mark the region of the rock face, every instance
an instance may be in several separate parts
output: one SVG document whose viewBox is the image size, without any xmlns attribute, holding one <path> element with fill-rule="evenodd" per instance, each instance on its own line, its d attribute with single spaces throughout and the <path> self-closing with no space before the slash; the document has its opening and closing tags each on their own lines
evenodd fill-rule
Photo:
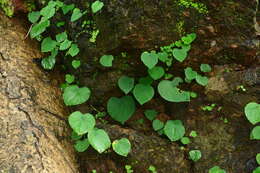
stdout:
<svg viewBox="0 0 260 173">
<path fill-rule="evenodd" d="M 25 173 L 51 173 L 55 172 L 70 173 L 78 173 L 74 150 L 68 138 L 69 130 L 67 123 L 67 112 L 63 105 L 60 92 L 57 87 L 57 79 L 52 79 L 35 64 L 33 59 L 43 56 L 39 53 L 37 45 L 25 39 L 26 31 L 21 24 L 21 19 L 8 19 L 2 14 L 0 14 L 0 99 L 0 172 Z"/>
</svg>

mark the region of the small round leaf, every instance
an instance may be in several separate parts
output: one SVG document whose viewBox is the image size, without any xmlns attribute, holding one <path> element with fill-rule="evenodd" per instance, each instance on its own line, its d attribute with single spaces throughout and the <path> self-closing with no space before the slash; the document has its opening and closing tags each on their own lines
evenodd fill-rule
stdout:
<svg viewBox="0 0 260 173">
<path fill-rule="evenodd" d="M 110 138 L 109 137 L 106 131 L 103 131 L 105 130 L 94 128 L 96 129 L 92 129 L 88 134 L 88 139 L 91 146 L 100 153 L 102 153 L 109 148 L 110 148 L 111 144 Z"/>
<path fill-rule="evenodd" d="M 76 151 L 81 152 L 82 152 L 86 151 L 89 146 L 89 142 L 88 139 L 83 139 L 85 140 L 80 140 L 76 141 L 76 144 L 74 146 L 76 150 Z"/>
<path fill-rule="evenodd" d="M 260 104 L 253 102 L 248 103 L 245 107 L 245 113 L 247 118 L 250 122 L 251 123 L 254 125 L 258 123 L 259 121 L 260 123 Z"/>
<path fill-rule="evenodd" d="M 103 55 L 100 59 L 100 64 L 105 67 L 112 67 L 112 63 L 114 58 L 112 55 Z"/>
<path fill-rule="evenodd" d="M 112 147 L 114 151 L 118 154 L 122 156 L 127 157 L 127 156 L 129 153 L 131 149 L 131 145 L 130 141 L 126 138 L 123 138 L 119 140 L 115 140 L 112 144 Z"/>
</svg>

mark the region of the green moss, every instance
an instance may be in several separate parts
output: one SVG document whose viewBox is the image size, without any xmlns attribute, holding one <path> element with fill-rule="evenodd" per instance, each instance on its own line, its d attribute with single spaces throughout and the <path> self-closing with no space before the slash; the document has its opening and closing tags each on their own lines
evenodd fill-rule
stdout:
<svg viewBox="0 0 260 173">
<path fill-rule="evenodd" d="M 176 30 L 179 34 L 180 37 L 184 35 L 185 35 L 184 26 L 184 21 L 180 21 L 176 23 Z"/>
<path fill-rule="evenodd" d="M 196 9 L 199 13 L 206 14 L 208 13 L 208 9 L 207 9 L 206 5 L 202 4 L 203 3 L 193 2 L 193 0 L 178 0 L 178 4 L 181 6 L 184 6 L 186 8 L 192 8 Z"/>
<path fill-rule="evenodd" d="M 12 6 L 12 2 L 9 0 L 0 0 L 0 9 L 2 9 L 7 16 L 12 17 L 14 13 L 14 7 Z"/>
<path fill-rule="evenodd" d="M 29 12 L 34 11 L 36 8 L 35 2 L 32 0 L 27 0 L 25 1 L 26 7 L 27 8 Z"/>
</svg>

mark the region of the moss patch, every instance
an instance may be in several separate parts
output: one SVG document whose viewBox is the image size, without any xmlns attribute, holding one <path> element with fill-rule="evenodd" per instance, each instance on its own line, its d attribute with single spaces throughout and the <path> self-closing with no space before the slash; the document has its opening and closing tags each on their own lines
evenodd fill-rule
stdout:
<svg viewBox="0 0 260 173">
<path fill-rule="evenodd" d="M 9 0 L 0 0 L 0 9 L 2 9 L 6 15 L 10 17 L 13 16 L 14 12 L 14 7 L 12 6 L 12 2 Z"/>
<path fill-rule="evenodd" d="M 178 0 L 178 3 L 180 6 L 184 6 L 186 8 L 192 8 L 196 9 L 199 13 L 206 14 L 208 13 L 208 10 L 205 4 L 196 2 L 193 2 L 193 0 Z"/>
</svg>

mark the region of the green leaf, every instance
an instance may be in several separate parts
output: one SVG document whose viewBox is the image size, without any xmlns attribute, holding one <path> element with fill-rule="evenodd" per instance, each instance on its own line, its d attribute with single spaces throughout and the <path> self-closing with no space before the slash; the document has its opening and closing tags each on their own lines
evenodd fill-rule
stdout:
<svg viewBox="0 0 260 173">
<path fill-rule="evenodd" d="M 189 158 L 193 161 L 195 162 L 199 160 L 202 156 L 201 151 L 199 150 L 192 150 L 190 151 L 189 152 Z"/>
<path fill-rule="evenodd" d="M 112 67 L 112 63 L 114 58 L 112 55 L 103 55 L 100 59 L 100 64 L 105 67 Z"/>
<path fill-rule="evenodd" d="M 123 138 L 119 140 L 115 140 L 112 144 L 112 147 L 114 151 L 118 154 L 122 156 L 127 157 L 127 156 L 129 153 L 131 149 L 131 145 L 130 141 L 126 138 Z"/>
<path fill-rule="evenodd" d="M 137 101 L 142 105 L 147 102 L 151 100 L 153 98 L 154 94 L 154 90 L 152 86 L 148 85 L 141 84 L 137 84 L 136 86 L 135 84 L 135 87 L 133 91 L 133 94 Z"/>
<path fill-rule="evenodd" d="M 190 139 L 187 137 L 182 137 L 181 139 L 181 143 L 185 145 L 189 144 L 190 143 Z"/>
<path fill-rule="evenodd" d="M 196 71 L 193 71 L 191 67 L 187 67 L 186 69 L 185 67 L 184 73 L 185 71 L 185 76 L 189 81 L 193 81 L 191 80 L 196 79 L 197 74 L 198 75 Z"/>
<path fill-rule="evenodd" d="M 212 69 L 210 65 L 208 64 L 201 64 L 200 66 L 200 70 L 203 72 L 211 72 Z"/>
<path fill-rule="evenodd" d="M 109 137 L 105 130 L 99 129 L 94 129 L 92 130 L 88 133 L 88 139 L 91 146 L 100 153 L 102 153 L 109 148 L 110 148 L 111 144 L 110 138 Z"/>
<path fill-rule="evenodd" d="M 51 55 L 49 57 L 42 59 L 41 63 L 42 67 L 46 70 L 50 70 L 53 69 L 56 62 L 56 57 L 58 53 L 58 52 L 55 48 L 53 51 L 52 49 Z"/>
<path fill-rule="evenodd" d="M 115 120 L 123 124 L 134 114 L 135 110 L 135 103 L 132 97 L 130 96 L 125 96 L 120 98 L 112 97 L 110 98 L 107 105 L 107 110 L 110 116 Z"/>
<path fill-rule="evenodd" d="M 144 64 L 150 69 L 152 69 L 158 62 L 158 55 L 155 53 L 154 52 L 150 53 L 147 52 L 143 52 L 141 56 L 141 59 Z"/>
<path fill-rule="evenodd" d="M 175 77 L 172 81 L 172 85 L 175 87 L 179 86 L 181 82 L 182 84 L 183 82 L 182 78 L 179 77 Z"/>
<path fill-rule="evenodd" d="M 57 22 L 56 25 L 57 27 L 61 27 L 65 25 L 65 22 L 63 21 L 59 22 Z"/>
<path fill-rule="evenodd" d="M 85 140 L 77 140 L 75 146 L 74 144 L 74 148 L 77 150 L 75 151 L 82 152 L 86 151 L 89 146 L 89 142 L 88 139 L 83 139 Z"/>
<path fill-rule="evenodd" d="M 52 56 L 48 56 L 50 57 L 44 58 L 42 59 L 41 63 L 42 67 L 46 70 L 52 70 L 53 69 L 56 62 L 56 58 Z"/>
<path fill-rule="evenodd" d="M 260 154 L 259 152 L 256 156 L 256 160 L 259 165 L 260 165 Z"/>
<path fill-rule="evenodd" d="M 44 21 L 43 21 L 33 26 L 30 33 L 31 38 L 34 38 L 38 36 L 46 30 L 46 28 L 50 26 L 50 21 L 48 20 Z"/>
<path fill-rule="evenodd" d="M 32 23 L 34 24 L 35 23 L 39 20 L 40 16 L 40 12 L 38 11 L 32 11 L 34 12 L 30 12 L 28 15 L 28 20 Z"/>
<path fill-rule="evenodd" d="M 251 132 L 250 137 L 251 140 L 260 140 L 260 126 L 256 126 L 256 128 L 255 126 Z"/>
<path fill-rule="evenodd" d="M 254 125 L 260 122 L 260 104 L 253 102 L 248 103 L 245 107 L 245 114 L 250 123 L 252 123 Z"/>
<path fill-rule="evenodd" d="M 62 33 L 56 35 L 56 38 L 57 42 L 61 43 L 62 42 L 68 38 L 68 36 L 66 32 L 62 32 Z"/>
<path fill-rule="evenodd" d="M 253 172 L 254 173 L 260 173 L 260 166 L 256 168 Z"/>
<path fill-rule="evenodd" d="M 75 140 L 80 140 L 82 137 L 82 135 L 78 135 L 75 131 L 72 131 L 71 138 L 72 140 L 77 141 Z"/>
<path fill-rule="evenodd" d="M 57 42 L 53 40 L 49 37 L 46 38 L 45 37 L 41 44 L 41 52 L 50 52 L 55 49 L 55 48 L 57 44 Z"/>
<path fill-rule="evenodd" d="M 218 166 L 216 166 L 212 167 L 209 171 L 209 173 L 226 173 L 226 171 L 222 169 Z"/>
<path fill-rule="evenodd" d="M 75 79 L 74 75 L 66 74 L 65 77 L 65 81 L 69 84 L 73 83 Z"/>
<path fill-rule="evenodd" d="M 55 14 L 55 6 L 47 5 L 47 6 L 43 8 L 40 10 L 40 14 L 44 17 L 45 20 L 50 18 L 54 16 Z"/>
<path fill-rule="evenodd" d="M 181 38 L 181 39 L 184 43 L 184 44 L 188 45 L 192 43 L 196 38 L 196 34 L 194 33 L 190 33 L 192 34 L 188 34 L 188 35 Z"/>
<path fill-rule="evenodd" d="M 73 4 L 69 4 L 71 5 L 66 5 L 62 6 L 62 10 L 64 15 L 68 14 L 67 13 L 75 8 L 75 5 Z"/>
<path fill-rule="evenodd" d="M 70 41 L 66 39 L 66 40 L 63 41 L 60 45 L 59 50 L 65 50 L 69 48 L 71 46 L 72 42 L 73 41 Z"/>
<path fill-rule="evenodd" d="M 118 85 L 121 90 L 126 94 L 127 94 L 133 89 L 134 85 L 134 78 L 131 78 L 127 76 L 122 76 L 118 81 Z"/>
<path fill-rule="evenodd" d="M 92 130 L 95 126 L 95 119 L 93 115 L 88 113 L 86 114 L 82 114 L 82 113 L 78 111 L 71 113 L 68 120 L 70 125 L 74 132 L 75 132 L 79 135 L 82 135 L 87 133 Z"/>
<path fill-rule="evenodd" d="M 158 113 L 158 112 L 153 109 L 148 109 L 150 110 L 145 110 L 144 115 L 145 113 L 145 117 L 151 121 L 155 119 Z"/>
<path fill-rule="evenodd" d="M 190 92 L 184 91 L 183 91 L 179 89 L 173 85 L 173 82 L 167 80 L 163 80 L 159 83 L 158 87 L 158 91 L 161 97 L 168 101 L 173 102 L 189 102 L 190 100 Z"/>
<path fill-rule="evenodd" d="M 164 127 L 164 123 L 161 121 L 157 119 L 155 119 L 154 121 L 153 119 L 152 126 L 155 131 L 157 131 L 163 128 Z"/>
<path fill-rule="evenodd" d="M 79 52 L 80 51 L 77 45 L 78 44 L 72 44 L 70 48 L 67 53 L 68 54 L 72 56 L 72 57 L 76 56 Z"/>
<path fill-rule="evenodd" d="M 85 87 L 80 88 L 76 85 L 72 85 L 65 88 L 63 95 L 64 102 L 66 106 L 73 106 L 81 104 L 85 102 L 89 99 L 91 91 L 90 92 L 89 88 Z"/>
<path fill-rule="evenodd" d="M 91 8 L 93 13 L 95 13 L 99 11 L 103 8 L 104 4 L 104 3 L 98 0 L 96 0 L 93 4 L 92 2 Z"/>
<path fill-rule="evenodd" d="M 197 137 L 197 132 L 193 130 L 190 132 L 190 136 L 193 137 Z"/>
<path fill-rule="evenodd" d="M 74 8 L 70 21 L 71 19 L 71 22 L 73 22 L 77 20 L 83 16 L 83 15 L 79 8 Z"/>
<path fill-rule="evenodd" d="M 73 60 L 72 63 L 72 67 L 75 69 L 79 68 L 81 64 L 81 61 L 79 60 Z"/>
<path fill-rule="evenodd" d="M 184 49 L 182 49 L 174 48 L 172 52 L 173 55 L 175 59 L 179 61 L 180 62 L 182 62 L 186 59 L 187 55 L 187 51 Z"/>
<path fill-rule="evenodd" d="M 153 78 L 155 80 L 157 80 L 161 78 L 165 73 L 165 72 L 163 68 L 159 66 L 157 66 L 153 67 L 153 68 L 148 70 L 148 72 L 152 79 Z"/>
<path fill-rule="evenodd" d="M 153 79 L 149 76 L 145 77 L 140 78 L 138 82 L 145 85 L 151 85 L 153 83 Z"/>
<path fill-rule="evenodd" d="M 206 86 L 208 83 L 208 78 L 206 76 L 202 76 L 198 74 L 196 77 L 196 82 L 201 85 L 204 86 Z"/>
<path fill-rule="evenodd" d="M 179 120 L 168 120 L 166 123 L 165 127 L 164 125 L 164 133 L 171 141 L 175 141 L 179 140 L 183 137 L 185 133 L 185 129 L 181 121 Z"/>
<path fill-rule="evenodd" d="M 160 61 L 165 63 L 168 59 L 168 54 L 165 52 L 161 52 L 157 54 L 158 56 L 158 58 Z"/>
</svg>

